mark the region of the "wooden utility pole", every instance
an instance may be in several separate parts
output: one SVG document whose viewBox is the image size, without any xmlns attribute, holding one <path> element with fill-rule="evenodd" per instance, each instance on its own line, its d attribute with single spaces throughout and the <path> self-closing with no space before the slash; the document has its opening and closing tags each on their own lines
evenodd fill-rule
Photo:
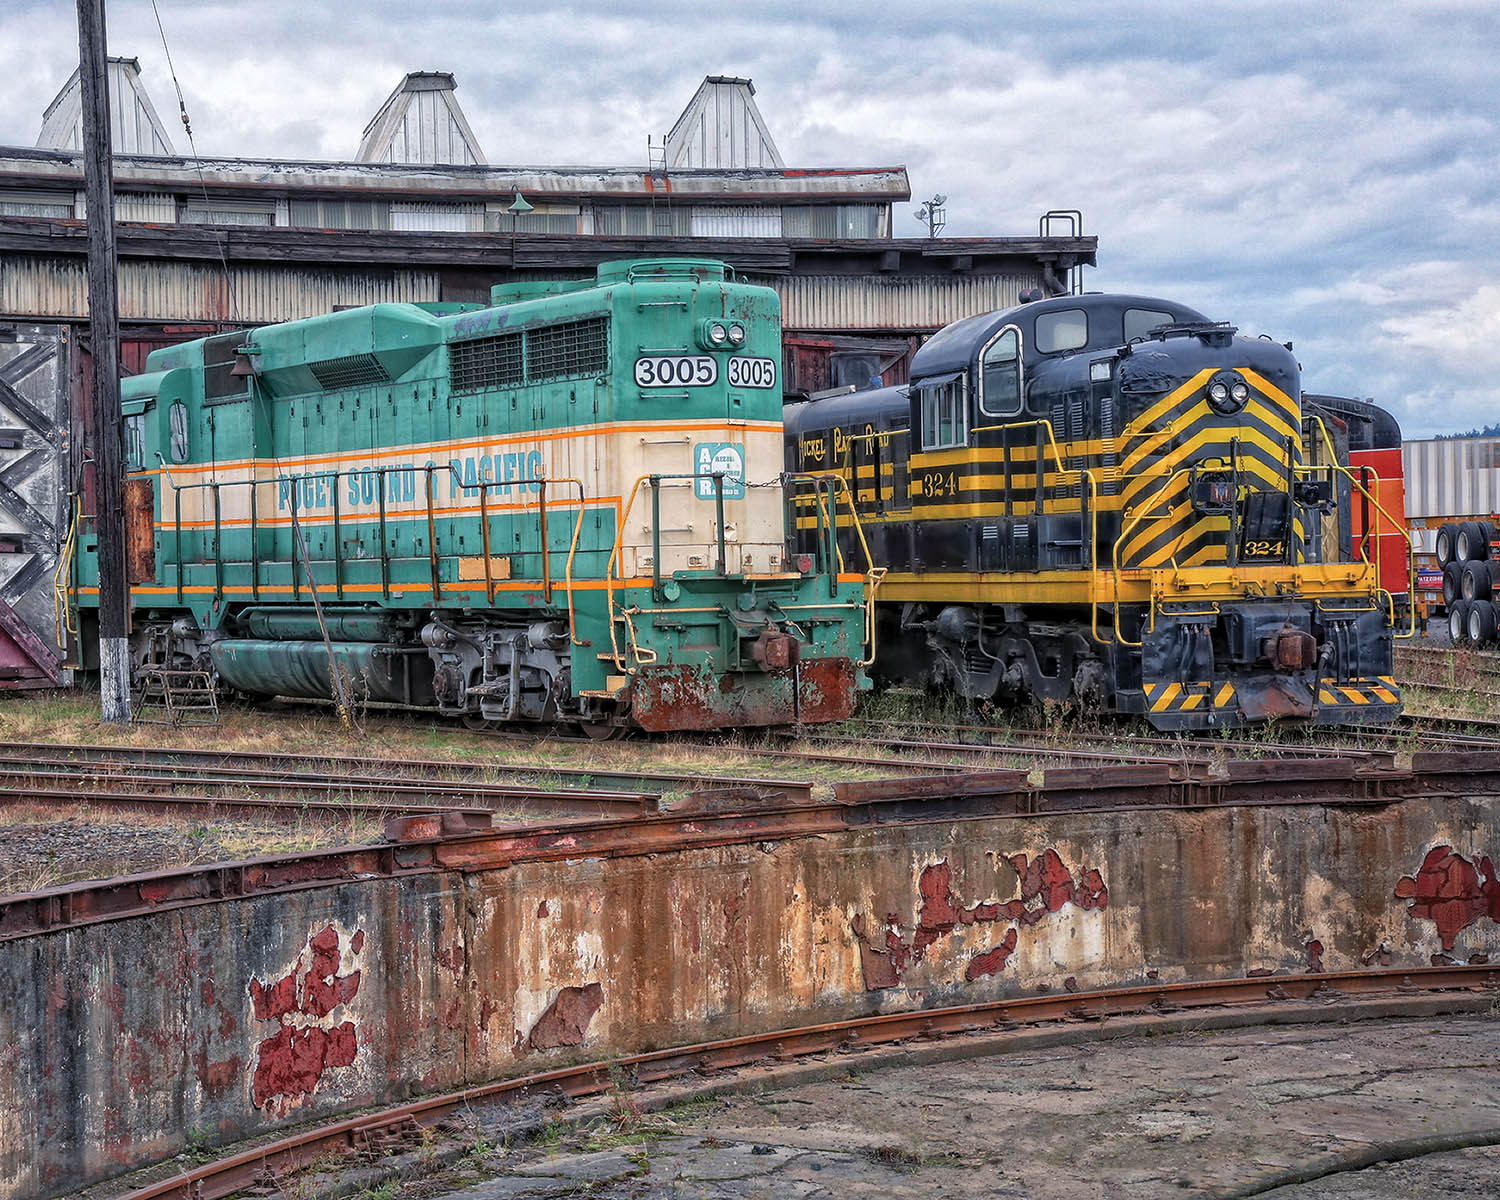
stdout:
<svg viewBox="0 0 1500 1200">
<path fill-rule="evenodd" d="M 104 0 L 77 0 L 88 252 L 88 287 L 92 372 L 92 455 L 94 468 L 99 605 L 98 616 L 101 716 L 106 723 L 130 721 L 129 595 L 125 566 L 125 528 L 123 506 L 123 425 L 119 395 L 119 332 L 108 76 Z"/>
</svg>

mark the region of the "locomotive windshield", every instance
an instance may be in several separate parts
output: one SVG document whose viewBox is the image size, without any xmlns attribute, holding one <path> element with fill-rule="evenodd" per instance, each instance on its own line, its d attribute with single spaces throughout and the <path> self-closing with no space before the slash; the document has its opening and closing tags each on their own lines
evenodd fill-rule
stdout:
<svg viewBox="0 0 1500 1200">
<path fill-rule="evenodd" d="M 1019 331 L 1012 327 L 1004 330 L 983 352 L 982 358 L 980 408 L 986 415 L 1005 416 L 1017 414 L 1021 407 L 1020 352 Z"/>
</svg>

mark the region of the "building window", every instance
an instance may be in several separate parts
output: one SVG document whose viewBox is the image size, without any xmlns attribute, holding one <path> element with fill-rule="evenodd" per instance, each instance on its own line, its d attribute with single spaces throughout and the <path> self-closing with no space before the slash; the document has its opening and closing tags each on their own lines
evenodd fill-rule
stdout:
<svg viewBox="0 0 1500 1200">
<path fill-rule="evenodd" d="M 594 230 L 596 234 L 610 236 L 648 236 L 653 232 L 652 209 L 646 205 L 599 205 L 594 207 Z"/>
<path fill-rule="evenodd" d="M 487 231 L 550 234 L 578 234 L 581 210 L 578 206 L 556 205 L 536 205 L 531 211 L 514 215 L 504 207 L 492 208 L 486 212 L 485 227 Z"/>
<path fill-rule="evenodd" d="M 1008 416 L 1018 414 L 1022 406 L 1020 347 L 1020 333 L 1015 327 L 1008 327 L 993 339 L 983 352 L 981 361 L 980 410 L 991 416 Z"/>
<path fill-rule="evenodd" d="M 965 378 L 960 372 L 924 380 L 915 385 L 919 391 L 922 441 L 922 450 L 935 450 L 967 445 L 967 426 L 965 400 Z"/>
<path fill-rule="evenodd" d="M 781 237 L 783 233 L 781 209 L 777 207 L 749 206 L 693 206 L 691 220 L 691 237 Z"/>
<path fill-rule="evenodd" d="M 73 218 L 75 214 L 75 196 L 73 192 L 54 192 L 10 189 L 0 191 L 0 215 L 8 216 Z"/>
<path fill-rule="evenodd" d="M 483 232 L 485 228 L 485 206 L 481 203 L 410 201 L 396 201 L 391 204 L 390 225 L 391 230 L 414 232 Z"/>
<path fill-rule="evenodd" d="M 179 219 L 184 224 L 236 225 L 243 226 L 271 226 L 275 224 L 275 200 L 210 200 L 189 200 L 184 202 Z"/>
<path fill-rule="evenodd" d="M 380 230 L 391 228 L 391 206 L 389 202 L 379 201 L 341 199 L 291 199 L 289 207 L 290 224 L 295 227 L 317 229 Z"/>
<path fill-rule="evenodd" d="M 1077 309 L 1069 309 L 1041 314 L 1036 318 L 1035 337 L 1036 350 L 1041 353 L 1052 353 L 1081 348 L 1088 343 L 1088 324 L 1086 311 Z"/>
<path fill-rule="evenodd" d="M 870 239 L 882 236 L 882 217 L 884 206 L 872 204 L 849 204 L 845 205 L 801 205 L 785 206 L 782 211 L 782 236 L 836 239 Z"/>
</svg>

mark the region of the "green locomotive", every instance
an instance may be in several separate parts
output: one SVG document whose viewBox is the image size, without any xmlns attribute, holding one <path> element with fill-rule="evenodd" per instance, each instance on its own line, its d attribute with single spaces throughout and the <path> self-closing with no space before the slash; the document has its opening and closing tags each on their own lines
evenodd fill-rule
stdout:
<svg viewBox="0 0 1500 1200">
<path fill-rule="evenodd" d="M 721 262 L 682 259 L 606 262 L 592 281 L 524 282 L 494 287 L 490 305 L 382 304 L 201 339 L 152 353 L 145 373 L 123 382 L 134 674 L 196 669 L 222 691 L 325 698 L 340 675 L 368 700 L 426 706 L 472 722 L 573 722 L 593 732 L 713 728 L 841 719 L 854 709 L 868 618 L 864 577 L 844 567 L 831 531 L 810 554 L 788 554 L 786 513 L 801 492 L 832 522 L 844 501 L 832 479 L 782 474 L 779 303 L 773 290 L 737 281 Z M 97 601 L 95 541 L 84 525 L 69 577 L 85 646 Z"/>
</svg>

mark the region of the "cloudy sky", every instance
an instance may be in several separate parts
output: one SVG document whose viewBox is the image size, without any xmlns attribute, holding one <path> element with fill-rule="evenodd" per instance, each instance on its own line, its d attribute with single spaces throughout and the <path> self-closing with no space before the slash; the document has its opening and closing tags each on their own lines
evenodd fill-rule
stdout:
<svg viewBox="0 0 1500 1200">
<path fill-rule="evenodd" d="M 1079 208 L 1101 247 L 1088 287 L 1169 295 L 1257 333 L 1295 342 L 1307 389 L 1372 397 L 1398 414 L 1410 437 L 1500 421 L 1500 17 L 1494 0 L 1325 0 L 1321 3 L 965 3 L 884 5 L 836 0 L 734 4 L 630 3 L 421 5 L 402 0 L 366 0 L 356 8 L 284 1 L 156 0 L 201 154 L 304 158 L 352 158 L 363 127 L 406 70 L 443 69 L 457 74 L 459 99 L 491 163 L 644 165 L 646 135 L 665 133 L 705 73 L 752 76 L 762 112 L 789 166 L 906 165 L 916 198 L 946 193 L 949 235 L 1029 235 L 1048 208 Z M 68 1 L 0 0 L 0 144 L 33 145 L 43 110 L 76 63 L 76 16 Z M 149 0 L 109 0 L 110 53 L 139 57 L 146 85 L 181 152 L 175 93 Z M 916 236 L 915 204 L 897 207 L 896 233 Z"/>
</svg>

